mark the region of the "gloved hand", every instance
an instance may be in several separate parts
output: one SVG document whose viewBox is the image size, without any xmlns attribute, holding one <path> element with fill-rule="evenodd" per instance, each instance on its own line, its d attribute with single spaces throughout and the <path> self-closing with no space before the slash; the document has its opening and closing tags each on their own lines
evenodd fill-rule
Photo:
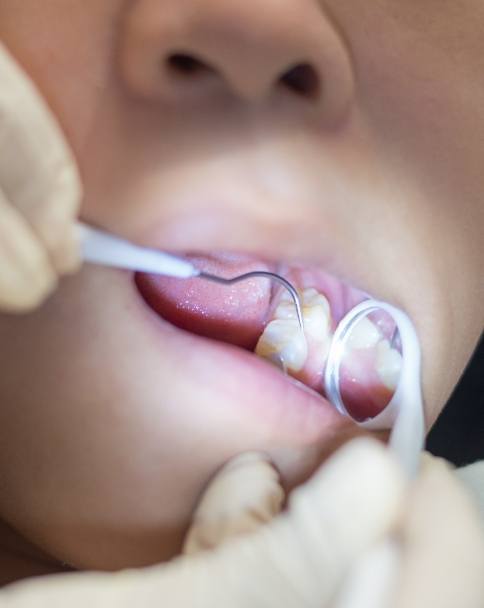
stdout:
<svg viewBox="0 0 484 608">
<path fill-rule="evenodd" d="M 81 188 L 75 162 L 58 124 L 33 84 L 0 42 L 0 311 L 24 311 L 36 307 L 55 287 L 58 276 L 76 269 L 80 262 L 74 223 L 81 197 Z"/>
<path fill-rule="evenodd" d="M 424 454 L 419 478 L 412 485 L 408 494 L 403 518 L 399 526 L 398 541 L 388 539 L 370 551 L 357 565 L 347 580 L 335 608 L 482 608 L 484 604 L 484 528 L 477 504 L 466 487 L 447 463 L 428 454 Z"/>
<path fill-rule="evenodd" d="M 216 608 L 324 608 L 331 605 L 333 598 L 355 561 L 388 534 L 396 526 L 404 496 L 404 480 L 399 468 L 383 447 L 373 441 L 359 440 L 349 445 L 334 457 L 306 484 L 292 493 L 287 511 L 266 525 L 262 525 L 279 511 L 283 498 L 274 469 L 259 458 L 246 456 L 232 463 L 218 475 L 202 501 L 186 544 L 188 553 L 168 564 L 137 571 L 132 570 L 114 574 L 80 574 L 55 576 L 13 585 L 0 594 L 1 608 L 86 607 L 121 608 L 125 607 Z"/>
<path fill-rule="evenodd" d="M 480 608 L 483 604 L 484 543 L 481 526 L 473 504 L 458 480 L 440 461 L 426 457 L 421 475 L 408 492 L 400 470 L 389 453 L 372 440 L 357 440 L 342 450 L 304 486 L 293 493 L 287 512 L 265 526 L 280 510 L 283 498 L 274 470 L 258 456 L 244 456 L 230 463 L 215 479 L 201 501 L 185 545 L 186 555 L 167 565 L 116 574 L 90 574 L 64 575 L 17 584 L 0 593 L 0 607 L 7 608 L 104 606 L 102 608 L 132 606 L 264 608 Z"/>
<path fill-rule="evenodd" d="M 447 608 L 482 608 L 484 604 L 484 526 L 477 507 L 468 490 L 445 461 L 425 454 L 420 480 L 412 487 L 403 529 L 403 565 L 397 586 L 397 598 L 394 608 L 426 608 L 430 607 Z"/>
</svg>

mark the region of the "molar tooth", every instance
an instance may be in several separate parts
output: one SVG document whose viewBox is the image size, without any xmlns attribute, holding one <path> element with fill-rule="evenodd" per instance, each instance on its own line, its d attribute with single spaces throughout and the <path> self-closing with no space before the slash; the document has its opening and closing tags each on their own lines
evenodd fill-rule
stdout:
<svg viewBox="0 0 484 608">
<path fill-rule="evenodd" d="M 293 300 L 287 301 L 284 300 L 279 303 L 274 313 L 274 319 L 285 320 L 297 320 L 297 312 Z"/>
<path fill-rule="evenodd" d="M 394 391 L 396 390 L 400 378 L 402 365 L 402 357 L 400 353 L 391 347 L 388 340 L 382 340 L 377 346 L 376 368 L 379 376 L 383 383 L 389 390 Z"/>
<path fill-rule="evenodd" d="M 302 295 L 304 323 L 306 335 L 312 338 L 315 342 L 329 344 L 329 338 L 331 331 L 331 315 L 329 302 L 325 296 L 314 289 L 310 288 L 303 291 Z"/>
<path fill-rule="evenodd" d="M 325 310 L 329 318 L 330 312 L 330 308 L 328 300 L 324 295 L 318 292 L 314 288 L 310 288 L 302 291 L 303 307 L 309 307 L 322 306 Z"/>
<path fill-rule="evenodd" d="M 304 306 L 303 310 L 304 328 L 306 334 L 315 340 L 320 341 L 326 340 L 330 331 L 330 321 L 327 309 L 319 304 L 318 305 L 309 307 Z"/>
<path fill-rule="evenodd" d="M 308 355 L 307 344 L 304 334 L 302 333 L 297 320 L 287 319 L 275 319 L 267 325 L 256 347 L 256 354 L 277 364 L 285 371 L 298 372 L 303 368 Z"/>
<path fill-rule="evenodd" d="M 325 296 L 319 293 L 314 289 L 306 289 L 300 293 L 304 323 L 304 334 L 302 333 L 298 322 L 295 305 L 289 294 L 283 293 L 274 314 L 273 319 L 266 327 L 259 341 L 255 352 L 260 356 L 276 363 L 286 371 L 296 373 L 302 370 L 308 357 L 308 346 L 306 337 L 310 338 L 312 343 L 318 344 L 320 349 L 327 350 L 329 346 L 331 326 L 330 319 L 330 306 Z"/>
</svg>

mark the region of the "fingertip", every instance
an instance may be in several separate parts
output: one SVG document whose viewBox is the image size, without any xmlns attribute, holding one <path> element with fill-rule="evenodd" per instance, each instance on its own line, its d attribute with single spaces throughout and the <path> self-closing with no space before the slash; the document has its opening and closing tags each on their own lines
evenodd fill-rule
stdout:
<svg viewBox="0 0 484 608">
<path fill-rule="evenodd" d="M 50 263 L 44 250 L 32 230 L 24 221 L 9 205 L 0 191 L 0 211 L 2 215 L 2 224 L 0 232 L 0 257 L 3 261 L 0 265 L 0 307 L 3 311 L 24 313 L 32 311 L 42 303 L 55 288 L 57 284 L 57 277 Z"/>
<path fill-rule="evenodd" d="M 36 310 L 49 296 L 55 289 L 57 282 L 54 274 L 47 276 L 43 274 L 33 281 L 28 277 L 18 275 L 14 276 L 5 276 L 5 274 L 0 272 L 0 311 L 8 313 L 28 314 Z"/>
<path fill-rule="evenodd" d="M 369 483 L 386 480 L 397 489 L 403 489 L 406 484 L 404 473 L 392 452 L 378 440 L 368 437 L 361 437 L 351 441 L 344 446 L 330 458 L 319 473 L 327 478 L 333 477 L 337 480 L 344 480 L 345 476 L 354 477 L 365 479 Z"/>
<path fill-rule="evenodd" d="M 223 468 L 223 470 L 232 470 L 239 467 L 251 466 L 261 464 L 268 464 L 272 466 L 271 460 L 268 454 L 263 452 L 255 451 L 250 452 L 246 452 L 238 455 L 229 460 L 227 464 Z"/>
<path fill-rule="evenodd" d="M 316 474 L 310 481 L 292 494 L 290 501 L 290 508 L 301 512 L 315 534 L 319 534 L 318 529 L 324 519 L 326 527 L 332 528 L 332 534 L 339 537 L 342 545 L 354 551 L 365 546 L 368 542 L 376 540 L 396 527 L 401 518 L 401 512 L 407 488 L 407 484 L 404 473 L 389 450 L 376 440 L 364 438 L 352 441 L 334 455 Z"/>
</svg>

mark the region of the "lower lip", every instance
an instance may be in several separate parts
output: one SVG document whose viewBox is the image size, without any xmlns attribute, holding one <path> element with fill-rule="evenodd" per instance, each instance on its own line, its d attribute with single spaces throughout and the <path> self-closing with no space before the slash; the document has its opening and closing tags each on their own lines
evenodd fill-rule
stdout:
<svg viewBox="0 0 484 608">
<path fill-rule="evenodd" d="M 153 331 L 159 333 L 165 353 L 171 353 L 174 364 L 182 362 L 184 376 L 193 388 L 204 393 L 204 399 L 211 399 L 215 408 L 237 409 L 237 415 L 253 419 L 257 426 L 253 438 L 271 436 L 274 440 L 300 446 L 312 444 L 334 436 L 335 432 L 355 426 L 349 419 L 344 417 L 326 400 L 303 385 L 284 375 L 276 368 L 251 353 L 230 345 L 198 336 L 177 328 L 165 321 L 146 304 L 140 293 L 136 289 L 140 305 L 140 309 L 146 321 L 153 326 Z"/>
</svg>

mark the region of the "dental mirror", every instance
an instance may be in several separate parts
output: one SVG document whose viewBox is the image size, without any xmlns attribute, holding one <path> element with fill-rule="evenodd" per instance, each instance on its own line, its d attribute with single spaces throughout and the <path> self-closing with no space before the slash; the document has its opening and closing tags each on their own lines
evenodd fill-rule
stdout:
<svg viewBox="0 0 484 608">
<path fill-rule="evenodd" d="M 386 303 L 367 299 L 348 313 L 338 325 L 331 345 L 325 372 L 325 389 L 327 397 L 341 413 L 352 418 L 361 426 L 369 430 L 380 430 L 391 429 L 389 444 L 411 477 L 417 473 L 420 455 L 424 442 L 424 422 L 420 373 L 420 348 L 418 338 L 412 322 L 404 312 Z"/>
</svg>

